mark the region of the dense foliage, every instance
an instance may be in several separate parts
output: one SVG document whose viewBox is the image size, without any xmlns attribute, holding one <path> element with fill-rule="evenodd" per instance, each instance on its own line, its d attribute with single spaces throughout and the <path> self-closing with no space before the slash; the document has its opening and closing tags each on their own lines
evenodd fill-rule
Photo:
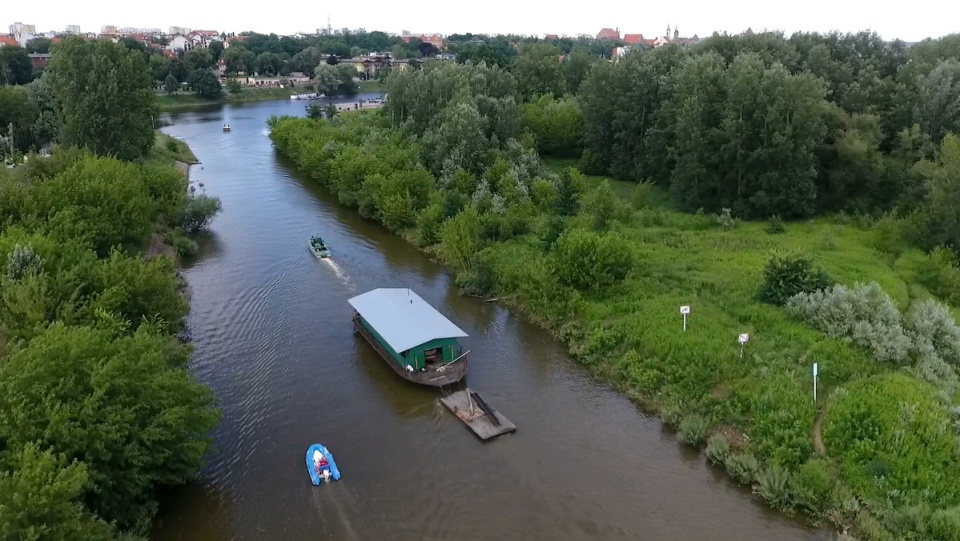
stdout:
<svg viewBox="0 0 960 541">
<path fill-rule="evenodd" d="M 98 154 L 115 156 L 121 159 L 130 160 L 141 156 L 152 146 L 154 139 L 154 97 L 151 89 L 150 76 L 142 57 L 121 45 L 106 41 L 87 41 L 73 36 L 59 44 L 48 68 L 50 84 L 57 99 L 61 123 L 60 142 L 67 145 L 84 146 Z"/>
<path fill-rule="evenodd" d="M 270 135 L 277 149 L 349 205 L 435 255 L 453 269 L 464 292 L 498 298 L 520 308 L 557 334 L 584 364 L 663 416 L 691 446 L 707 441 L 707 456 L 775 508 L 810 513 L 873 539 L 955 539 L 960 524 L 955 479 L 960 463 L 960 411 L 957 407 L 960 333 L 950 307 L 960 301 L 952 198 L 959 179 L 952 107 L 917 98 L 952 92 L 951 66 L 958 55 L 955 36 L 906 48 L 864 35 L 717 36 L 694 48 L 667 47 L 629 55 L 619 63 L 587 64 L 581 83 L 546 61 L 555 53 L 540 46 L 523 49 L 504 62 L 490 46 L 470 45 L 480 62 L 426 63 L 422 70 L 390 74 L 385 110 L 336 118 L 272 118 Z M 580 151 L 582 167 L 622 179 L 585 176 L 572 167 Z M 682 332 L 677 306 L 693 305 L 688 331 Z M 818 401 L 812 402 L 810 368 L 820 364 Z M 833 219 L 789 220 L 837 211 Z M 737 344 L 738 332 L 751 335 L 742 349 Z"/>
<path fill-rule="evenodd" d="M 185 369 L 191 348 L 178 338 L 188 309 L 174 261 L 167 257 L 143 257 L 147 243 L 163 237 L 183 239 L 181 231 L 203 227 L 219 208 L 219 200 L 189 194 L 187 180 L 165 156 L 146 155 L 156 148 L 149 74 L 144 60 L 121 45 L 65 40 L 47 74 L 29 87 L 0 90 L 34 105 L 26 122 L 35 136 L 57 141 L 50 156 L 31 155 L 12 169 L 0 168 L 0 539 L 127 539 L 145 534 L 156 507 L 155 492 L 160 487 L 182 483 L 196 475 L 210 442 L 209 432 L 219 417 L 213 394 Z M 166 139 L 169 153 L 181 153 L 178 142 L 171 139 Z"/>
</svg>

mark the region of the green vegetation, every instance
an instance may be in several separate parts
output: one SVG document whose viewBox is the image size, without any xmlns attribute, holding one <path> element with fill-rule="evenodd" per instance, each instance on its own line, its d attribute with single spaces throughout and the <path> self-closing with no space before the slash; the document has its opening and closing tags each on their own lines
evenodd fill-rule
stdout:
<svg viewBox="0 0 960 541">
<path fill-rule="evenodd" d="M 189 165 L 199 163 L 189 146 L 184 142 L 174 138 L 161 132 L 157 131 L 154 145 L 147 156 L 149 159 L 163 163 L 181 162 Z"/>
<path fill-rule="evenodd" d="M 142 539 L 156 509 L 155 490 L 182 483 L 194 477 L 210 444 L 209 433 L 220 416 L 212 391 L 195 380 L 186 367 L 192 347 L 178 339 L 188 309 L 174 259 L 156 253 L 162 233 L 177 247 L 190 248 L 186 233 L 204 226 L 220 207 L 218 199 L 190 194 L 185 174 L 173 167 L 173 160 L 195 161 L 186 145 L 152 130 L 153 101 L 146 63 L 123 45 L 68 39 L 61 44 L 48 72 L 28 89 L 20 110 L 33 137 L 55 143 L 51 156 L 28 155 L 15 169 L 0 169 L 0 539 Z"/>
<path fill-rule="evenodd" d="M 250 102 L 286 99 L 293 94 L 313 91 L 308 88 L 286 87 L 288 88 L 270 87 L 253 88 L 245 87 L 239 92 L 224 92 L 218 99 L 210 99 L 204 98 L 194 92 L 182 92 L 170 95 L 156 95 L 155 101 L 160 111 L 168 111 L 218 103 L 231 103 Z"/>
<path fill-rule="evenodd" d="M 386 84 L 390 99 L 381 113 L 329 119 L 271 118 L 271 137 L 277 149 L 358 212 L 410 240 L 451 267 L 464 293 L 501 299 L 552 330 L 586 366 L 665 419 L 687 445 L 706 445 L 707 457 L 773 507 L 851 528 L 867 539 L 956 540 L 960 502 L 955 480 L 960 470 L 959 331 L 952 310 L 960 302 L 955 193 L 960 193 L 960 111 L 919 97 L 935 94 L 960 98 L 954 78 L 958 35 L 905 48 L 873 36 L 761 35 L 738 37 L 718 36 L 690 49 L 671 47 L 630 55 L 620 63 L 588 65 L 580 79 L 543 46 L 522 48 L 514 61 L 425 65 L 422 70 L 391 73 Z M 812 363 L 820 364 L 818 402 L 812 401 Z M 681 330 L 680 305 L 692 305 L 688 331 Z M 569 167 L 576 159 L 593 177 Z M 738 333 L 751 336 L 741 349 Z M 537 151 L 553 155 L 545 164 Z"/>
</svg>

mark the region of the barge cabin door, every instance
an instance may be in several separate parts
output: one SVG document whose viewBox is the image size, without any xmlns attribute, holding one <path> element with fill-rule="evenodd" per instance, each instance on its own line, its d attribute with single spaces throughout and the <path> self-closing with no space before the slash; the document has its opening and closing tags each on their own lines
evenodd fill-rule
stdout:
<svg viewBox="0 0 960 541">
<path fill-rule="evenodd" d="M 425 364 L 427 367 L 431 367 L 442 364 L 443 360 L 442 349 L 441 347 L 436 347 L 424 351 Z"/>
</svg>

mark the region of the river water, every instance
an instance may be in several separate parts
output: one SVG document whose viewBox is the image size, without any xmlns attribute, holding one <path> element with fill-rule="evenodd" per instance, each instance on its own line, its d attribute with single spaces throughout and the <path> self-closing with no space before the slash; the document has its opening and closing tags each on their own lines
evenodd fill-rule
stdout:
<svg viewBox="0 0 960 541">
<path fill-rule="evenodd" d="M 188 142 L 202 164 L 191 168 L 191 178 L 222 201 L 224 209 L 200 242 L 201 254 L 184 266 L 193 305 L 187 324 L 196 347 L 191 369 L 217 393 L 225 416 L 213 435 L 216 444 L 198 481 L 164 495 L 151 538 L 158 540 L 510 540 L 809 540 L 830 538 L 765 509 L 669 434 L 620 395 L 594 380 L 548 335 L 501 306 L 458 296 L 450 275 L 407 244 L 337 203 L 336 199 L 274 154 L 265 122 L 272 114 L 304 115 L 304 102 L 279 101 L 221 106 L 169 115 L 164 132 Z M 440 391 L 404 382 L 352 331 L 350 297 L 378 287 L 410 287 L 471 335 L 462 343 L 472 352 L 467 382 L 519 427 L 516 433 L 483 443 L 439 403 Z M 343 480 L 315 487 L 309 482 L 304 459 L 306 448 L 315 441 L 330 447 L 341 470 Z M 307 251 L 308 238 L 320 232 L 334 250 L 332 261 L 318 261 Z M 232 133 L 222 133 L 223 123 L 232 125 Z"/>
</svg>

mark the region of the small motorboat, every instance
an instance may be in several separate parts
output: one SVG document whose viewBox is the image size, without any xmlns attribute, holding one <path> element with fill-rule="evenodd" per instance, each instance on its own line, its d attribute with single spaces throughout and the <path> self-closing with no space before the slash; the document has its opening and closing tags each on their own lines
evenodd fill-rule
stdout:
<svg viewBox="0 0 960 541">
<path fill-rule="evenodd" d="M 315 486 L 320 484 L 325 480 L 340 480 L 341 476 L 334 459 L 333 455 L 321 444 L 315 443 L 308 448 L 306 455 L 306 466 L 312 482 Z"/>
<path fill-rule="evenodd" d="M 231 130 L 231 128 L 229 124 L 224 124 L 223 129 L 224 132 L 230 132 Z"/>
<path fill-rule="evenodd" d="M 319 235 L 311 237 L 309 245 L 311 252 L 319 259 L 327 258 L 330 257 L 331 253 L 324 241 Z"/>
</svg>

